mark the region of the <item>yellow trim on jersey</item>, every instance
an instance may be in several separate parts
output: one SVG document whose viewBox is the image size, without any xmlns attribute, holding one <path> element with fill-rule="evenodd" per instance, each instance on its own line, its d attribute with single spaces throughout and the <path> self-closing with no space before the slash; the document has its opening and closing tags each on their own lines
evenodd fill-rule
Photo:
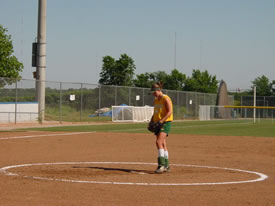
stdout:
<svg viewBox="0 0 275 206">
<path fill-rule="evenodd" d="M 171 100 L 169 96 L 167 95 L 163 95 L 161 99 L 155 98 L 154 103 L 154 108 L 153 121 L 156 122 L 157 122 L 163 118 L 167 113 L 168 112 L 166 107 L 165 106 L 165 100 L 168 99 L 166 100 L 170 101 L 172 109 L 172 113 L 165 121 L 165 122 L 169 121 L 173 121 L 173 105 Z"/>
</svg>

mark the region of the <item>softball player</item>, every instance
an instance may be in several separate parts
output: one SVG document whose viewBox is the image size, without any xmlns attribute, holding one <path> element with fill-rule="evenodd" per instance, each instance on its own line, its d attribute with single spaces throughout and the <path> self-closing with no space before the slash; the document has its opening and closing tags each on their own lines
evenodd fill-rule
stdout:
<svg viewBox="0 0 275 206">
<path fill-rule="evenodd" d="M 155 96 L 154 105 L 154 112 L 151 121 L 156 122 L 154 123 L 159 122 L 163 125 L 159 133 L 155 134 L 156 136 L 156 144 L 158 151 L 158 167 L 155 172 L 158 173 L 168 172 L 170 171 L 168 158 L 168 151 L 167 147 L 166 140 L 170 131 L 171 125 L 172 120 L 173 122 L 173 105 L 171 100 L 169 96 L 164 94 L 163 95 L 162 88 L 163 84 L 160 82 L 158 83 L 154 83 L 152 86 L 151 91 L 154 96 Z"/>
</svg>

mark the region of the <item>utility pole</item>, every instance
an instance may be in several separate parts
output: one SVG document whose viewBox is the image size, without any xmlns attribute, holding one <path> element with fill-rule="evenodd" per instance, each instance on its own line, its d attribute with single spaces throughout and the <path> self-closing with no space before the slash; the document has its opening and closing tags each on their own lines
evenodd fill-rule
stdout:
<svg viewBox="0 0 275 206">
<path fill-rule="evenodd" d="M 177 51 L 176 45 L 177 43 L 176 44 L 177 37 L 176 39 L 177 36 L 175 31 L 175 36 L 174 49 L 174 68 L 175 70 L 177 66 L 176 63 L 177 53 L 176 55 Z"/>
<path fill-rule="evenodd" d="M 202 40 L 200 40 L 200 70 L 202 70 Z"/>
<path fill-rule="evenodd" d="M 46 16 L 47 0 L 37 0 L 39 1 L 38 12 L 38 18 L 37 39 L 37 52 L 36 79 L 36 96 L 38 103 L 39 120 L 42 122 L 44 121 L 45 113 L 45 82 L 46 76 L 45 78 L 46 62 Z"/>
<path fill-rule="evenodd" d="M 256 86 L 254 86 L 254 94 L 253 103 L 254 107 L 253 112 L 253 119 L 255 124 L 256 120 Z"/>
</svg>

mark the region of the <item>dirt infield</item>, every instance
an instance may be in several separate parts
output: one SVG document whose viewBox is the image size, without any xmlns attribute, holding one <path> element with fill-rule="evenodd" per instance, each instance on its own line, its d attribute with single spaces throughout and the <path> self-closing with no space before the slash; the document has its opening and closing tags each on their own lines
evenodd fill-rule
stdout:
<svg viewBox="0 0 275 206">
<path fill-rule="evenodd" d="M 0 132 L 0 193 L 1 205 L 105 205 L 190 205 L 194 206 L 201 205 L 275 205 L 275 138 L 206 136 L 178 135 L 171 134 L 168 138 L 169 153 L 171 164 L 171 173 L 159 174 L 153 173 L 157 156 L 154 136 L 150 134 L 102 133 L 91 132 L 87 133 L 26 132 Z M 260 174 L 268 176 L 268 178 L 257 181 L 253 181 L 261 178 Z"/>
</svg>

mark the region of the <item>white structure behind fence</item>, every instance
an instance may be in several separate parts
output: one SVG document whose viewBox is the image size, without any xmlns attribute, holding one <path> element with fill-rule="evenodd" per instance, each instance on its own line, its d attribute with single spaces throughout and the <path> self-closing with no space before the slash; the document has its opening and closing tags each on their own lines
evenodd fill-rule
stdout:
<svg viewBox="0 0 275 206">
<path fill-rule="evenodd" d="M 36 121 L 38 120 L 38 103 L 36 102 L 16 102 L 18 103 L 10 102 L 0 103 L 0 122 L 2 123 L 17 122 Z"/>
</svg>

